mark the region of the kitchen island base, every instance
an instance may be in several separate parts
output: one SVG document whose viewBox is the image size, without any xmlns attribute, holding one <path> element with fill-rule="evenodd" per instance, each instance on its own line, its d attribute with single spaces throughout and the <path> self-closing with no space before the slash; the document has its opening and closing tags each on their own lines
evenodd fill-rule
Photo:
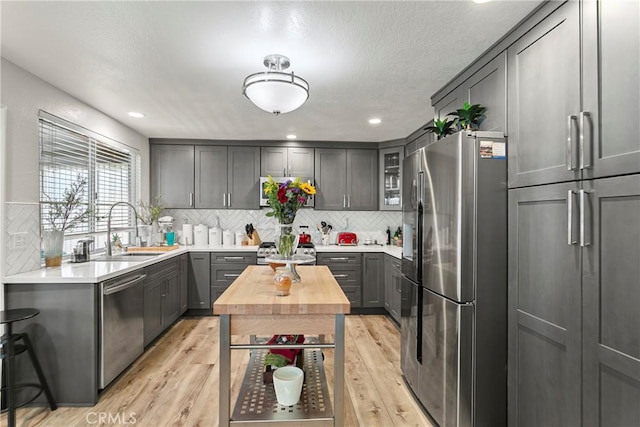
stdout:
<svg viewBox="0 0 640 427">
<path fill-rule="evenodd" d="M 219 371 L 219 425 L 223 427 L 234 425 L 262 425 L 266 422 L 286 423 L 291 422 L 302 422 L 306 425 L 344 425 L 344 404 L 345 316 L 350 310 L 349 302 L 326 266 L 307 267 L 301 272 L 302 282 L 291 287 L 291 295 L 287 297 L 276 297 L 273 288 L 273 275 L 268 266 L 249 266 L 214 304 L 214 314 L 219 314 L 219 344 L 220 348 Z M 248 349 L 253 351 L 245 382 L 262 382 L 262 362 L 258 352 L 266 352 L 270 347 L 285 348 L 301 348 L 305 352 L 306 398 L 304 392 L 298 404 L 273 413 L 273 409 L 281 405 L 269 406 L 263 403 L 264 413 L 257 414 L 257 408 L 248 412 L 245 403 L 258 405 L 253 400 L 251 389 L 243 384 L 232 419 L 230 412 L 231 350 Z M 231 344 L 231 335 L 271 335 L 278 332 L 287 334 L 328 335 L 333 334 L 335 343 L 287 344 Z M 336 405 L 332 410 L 322 367 L 321 348 L 334 348 L 334 380 L 333 401 Z M 303 410 L 294 414 L 294 407 L 308 405 L 309 391 L 313 388 L 322 391 L 322 412 L 311 412 Z M 309 382 L 311 377 L 315 383 L 312 388 Z"/>
</svg>

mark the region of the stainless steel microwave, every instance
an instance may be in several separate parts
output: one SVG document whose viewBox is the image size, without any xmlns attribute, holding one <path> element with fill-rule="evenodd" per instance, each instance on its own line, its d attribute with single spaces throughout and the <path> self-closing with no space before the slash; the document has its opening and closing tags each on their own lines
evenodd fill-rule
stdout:
<svg viewBox="0 0 640 427">
<path fill-rule="evenodd" d="M 268 198 L 265 192 L 265 187 L 268 177 L 260 177 L 260 201 L 259 205 L 264 207 L 268 206 Z M 279 183 L 283 183 L 288 180 L 292 180 L 296 177 L 273 177 L 274 180 Z M 314 207 L 314 196 L 311 196 L 307 201 L 304 207 Z M 305 180 L 312 185 L 313 181 L 312 179 Z M 302 177 L 301 180 L 305 181 Z"/>
</svg>

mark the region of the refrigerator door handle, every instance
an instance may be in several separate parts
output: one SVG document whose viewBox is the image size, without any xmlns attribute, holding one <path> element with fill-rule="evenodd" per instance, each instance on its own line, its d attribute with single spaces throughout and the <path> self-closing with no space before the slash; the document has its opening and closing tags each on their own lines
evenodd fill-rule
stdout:
<svg viewBox="0 0 640 427">
<path fill-rule="evenodd" d="M 588 192 L 584 190 L 579 190 L 580 206 L 580 246 L 583 247 L 590 246 L 592 242 L 591 231 L 591 224 L 592 220 L 591 215 L 591 210 L 587 206 L 588 201 L 587 198 Z M 587 219 L 587 214 L 589 214 L 589 218 Z"/>
<path fill-rule="evenodd" d="M 576 192 L 572 190 L 568 190 L 567 201 L 567 245 L 571 246 L 579 242 L 573 238 L 573 196 Z"/>
</svg>

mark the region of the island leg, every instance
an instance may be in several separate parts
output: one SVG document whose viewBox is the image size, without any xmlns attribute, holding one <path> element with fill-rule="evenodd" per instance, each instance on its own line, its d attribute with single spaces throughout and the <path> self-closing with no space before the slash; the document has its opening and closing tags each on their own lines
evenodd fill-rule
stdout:
<svg viewBox="0 0 640 427">
<path fill-rule="evenodd" d="M 337 314 L 335 318 L 335 339 L 334 362 L 334 426 L 344 426 L 344 377 L 345 355 L 345 314 Z"/>
<path fill-rule="evenodd" d="M 230 315 L 219 315 L 219 318 L 219 380 L 219 427 L 229 427 L 230 423 L 230 357 L 231 353 L 230 346 Z"/>
</svg>

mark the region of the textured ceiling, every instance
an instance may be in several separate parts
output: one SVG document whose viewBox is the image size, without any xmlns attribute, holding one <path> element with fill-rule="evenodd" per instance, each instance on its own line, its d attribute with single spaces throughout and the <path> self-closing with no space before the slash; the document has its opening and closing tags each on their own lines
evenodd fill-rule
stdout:
<svg viewBox="0 0 640 427">
<path fill-rule="evenodd" d="M 1 1 L 1 56 L 149 137 L 280 140 L 294 132 L 300 140 L 381 141 L 405 137 L 433 117 L 429 97 L 500 38 L 540 3 L 540 1 L 496 1 L 481 5 L 468 1 L 304 2 L 132 1 L 118 2 Z M 255 107 L 240 93 L 243 80 L 248 74 L 263 71 L 262 58 L 276 52 L 291 58 L 291 69 L 310 83 L 310 98 L 299 110 L 275 117 Z M 147 115 L 143 120 L 127 117 L 128 111 L 140 111 Z M 374 116 L 384 120 L 374 127 L 367 122 Z"/>
</svg>

